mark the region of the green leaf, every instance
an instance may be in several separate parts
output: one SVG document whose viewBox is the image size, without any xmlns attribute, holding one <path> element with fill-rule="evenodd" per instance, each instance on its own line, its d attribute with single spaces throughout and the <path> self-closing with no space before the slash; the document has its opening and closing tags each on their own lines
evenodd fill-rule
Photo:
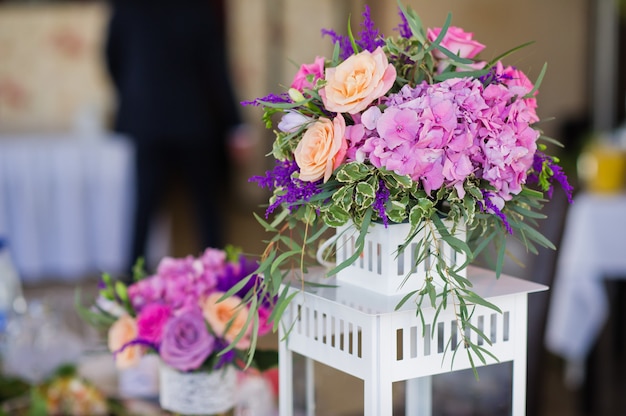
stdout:
<svg viewBox="0 0 626 416">
<path fill-rule="evenodd" d="M 117 318 L 98 308 L 97 307 L 97 312 L 91 309 L 87 308 L 82 305 L 80 289 L 75 290 L 74 305 L 77 312 L 80 317 L 86 322 L 95 327 L 102 328 L 107 328 L 115 322 Z"/>
<path fill-rule="evenodd" d="M 349 39 L 354 53 L 357 54 L 359 53 L 359 49 L 352 32 L 350 20 L 349 16 L 348 21 L 347 30 Z"/>
<path fill-rule="evenodd" d="M 355 182 L 360 181 L 366 178 L 371 173 L 367 166 L 363 163 L 357 162 L 349 162 L 338 169 L 335 176 L 338 181 L 343 182 Z"/>
<path fill-rule="evenodd" d="M 373 209 L 369 208 L 365 213 L 361 226 L 359 235 L 356 240 L 355 245 L 355 251 L 352 256 L 351 256 L 340 264 L 336 266 L 328 272 L 329 275 L 333 275 L 344 269 L 354 263 L 359 257 L 363 251 L 365 243 L 365 237 L 367 233 L 369 227 L 371 223 L 371 219 L 373 214 Z"/>
<path fill-rule="evenodd" d="M 499 313 L 502 313 L 501 309 L 496 305 L 488 301 L 472 291 L 467 291 L 463 297 L 467 302 L 474 304 L 483 306 L 493 310 Z"/>
<path fill-rule="evenodd" d="M 542 200 L 543 196 L 542 192 L 525 187 L 524 187 L 520 193 L 519 195 L 522 196 L 534 199 L 537 199 Z"/>
<path fill-rule="evenodd" d="M 495 236 L 495 231 L 493 232 L 488 234 L 480 240 L 480 242 L 475 248 L 473 251 L 473 257 L 476 258 L 491 242 L 494 238 Z"/>
<path fill-rule="evenodd" d="M 520 227 L 522 231 L 526 233 L 531 239 L 544 247 L 554 250 L 557 250 L 553 243 L 544 236 L 538 231 L 525 223 L 520 223 Z"/>
<path fill-rule="evenodd" d="M 287 259 L 294 256 L 298 256 L 301 254 L 301 250 L 289 250 L 291 251 L 287 251 L 280 254 L 273 263 L 270 268 L 270 273 L 273 274 L 278 270 L 279 270 L 279 267 L 283 266 L 283 262 Z"/>
<path fill-rule="evenodd" d="M 544 63 L 544 64 L 532 90 L 527 93 L 523 98 L 532 98 L 535 93 L 539 88 L 542 82 L 544 77 L 547 70 L 547 63 Z"/>
<path fill-rule="evenodd" d="M 449 13 L 443 26 L 442 27 L 440 33 L 434 41 L 433 40 L 425 52 L 427 53 L 433 50 L 433 49 L 437 49 L 453 61 L 463 64 L 471 64 L 475 62 L 471 59 L 463 58 L 449 50 L 441 45 L 441 43 L 444 38 L 451 23 L 452 15 L 453 14 Z"/>
<path fill-rule="evenodd" d="M 345 211 L 347 211 L 352 203 L 355 186 L 344 186 L 332 195 L 332 201 L 341 208 Z"/>
<path fill-rule="evenodd" d="M 359 182 L 356 186 L 356 190 L 358 194 L 359 194 L 363 197 L 366 197 L 371 199 L 375 199 L 376 193 L 376 192 L 373 186 L 366 182 Z"/>
<path fill-rule="evenodd" d="M 218 353 L 220 356 L 234 349 L 239 341 L 246 335 L 248 327 L 254 318 L 258 319 L 258 316 L 256 312 L 258 309 L 258 301 L 257 297 L 252 297 L 250 304 L 250 311 L 254 311 L 253 313 L 249 313 L 246 320 L 239 333 L 235 337 L 229 345 Z M 236 312 L 227 324 L 227 329 L 237 317 L 240 312 Z M 249 365 L 249 362 L 246 364 Z"/>
<path fill-rule="evenodd" d="M 439 82 L 455 78 L 462 78 L 469 77 L 478 78 L 485 75 L 489 73 L 489 71 L 484 69 L 482 70 L 474 70 L 462 71 L 445 72 L 434 76 L 434 80 Z"/>
<path fill-rule="evenodd" d="M 499 278 L 501 274 L 503 268 L 504 262 L 504 256 L 506 249 L 506 244 L 504 235 L 500 233 L 497 237 L 496 245 L 498 249 L 497 256 L 495 272 L 496 272 L 496 277 Z"/>
<path fill-rule="evenodd" d="M 219 301 L 222 301 L 228 298 L 233 296 L 236 293 L 243 289 L 243 288 L 250 280 L 256 274 L 252 273 L 246 276 L 241 280 L 234 285 L 221 297 L 220 297 Z"/>
<path fill-rule="evenodd" d="M 409 223 L 414 227 L 421 223 L 425 218 L 429 218 L 431 214 L 427 211 L 425 211 L 423 207 L 419 205 L 417 205 L 412 208 L 411 209 L 409 213 Z"/>
<path fill-rule="evenodd" d="M 299 292 L 294 290 L 290 293 L 289 287 L 291 286 L 287 285 L 283 287 L 283 289 L 268 319 L 269 321 L 274 323 L 274 327 L 276 328 L 281 319 L 284 312 L 289 305 L 293 299 Z"/>
<path fill-rule="evenodd" d="M 254 356 L 254 360 L 255 366 L 259 371 L 263 372 L 270 369 L 278 367 L 278 360 L 279 358 L 277 350 L 262 350 L 256 349 Z"/>
<path fill-rule="evenodd" d="M 392 171 L 387 170 L 381 168 L 380 170 L 384 178 L 391 177 L 399 186 L 406 188 L 411 188 L 414 184 L 413 180 L 407 175 L 400 175 Z M 394 187 L 396 186 L 392 186 L 392 188 Z"/>
<path fill-rule="evenodd" d="M 418 16 L 412 9 L 408 9 L 402 4 L 402 0 L 397 0 L 398 6 L 405 17 L 413 35 L 422 45 L 426 42 L 425 32 L 421 20 Z"/>
<path fill-rule="evenodd" d="M 259 224 L 263 227 L 265 231 L 272 232 L 278 232 L 278 231 L 275 227 L 271 225 L 262 218 L 257 213 L 253 212 L 253 215 Z"/>
<path fill-rule="evenodd" d="M 404 296 L 396 305 L 394 310 L 398 310 L 409 300 L 414 297 L 418 290 L 413 290 Z"/>
<path fill-rule="evenodd" d="M 524 217 L 539 219 L 544 219 L 548 216 L 542 213 L 533 211 L 522 206 L 518 204 L 515 204 L 510 207 L 510 209 L 518 213 Z"/>
<path fill-rule="evenodd" d="M 534 43 L 534 41 L 530 41 L 520 45 L 508 50 L 492 59 L 493 60 L 489 61 L 485 68 L 486 69 L 488 69 L 494 66 L 499 61 L 519 50 L 530 45 Z"/>
<path fill-rule="evenodd" d="M 341 50 L 339 42 L 335 42 L 331 62 L 331 67 L 334 67 L 338 65 L 339 59 L 340 50 Z"/>
</svg>

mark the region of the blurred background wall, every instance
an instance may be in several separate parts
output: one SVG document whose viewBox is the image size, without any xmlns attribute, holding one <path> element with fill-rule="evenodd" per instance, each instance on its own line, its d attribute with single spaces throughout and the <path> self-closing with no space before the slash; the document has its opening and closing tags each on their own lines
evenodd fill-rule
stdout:
<svg viewBox="0 0 626 416">
<path fill-rule="evenodd" d="M 107 127 L 115 104 L 100 57 L 103 30 L 108 11 L 105 1 L 0 1 L 0 132 L 55 131 L 72 129 L 81 114 L 88 113 L 100 118 Z M 528 41 L 535 42 L 507 58 L 506 62 L 522 69 L 534 80 L 545 62 L 549 69 L 540 90 L 539 115 L 548 121 L 542 126 L 547 134 L 567 143 L 568 137 L 562 137 L 562 127 L 571 120 L 588 118 L 591 114 L 593 73 L 599 63 L 594 61 L 594 11 L 599 0 L 532 0 L 514 3 L 489 0 L 445 0 L 441 1 L 409 1 L 409 5 L 418 11 L 426 26 L 442 26 L 448 13 L 452 12 L 452 23 L 474 33 L 476 39 L 488 46 L 481 56 L 488 59 Z M 345 33 L 348 17 L 352 15 L 353 29 L 357 30 L 365 2 L 361 0 L 320 0 L 313 2 L 305 0 L 230 0 L 223 2 L 235 88 L 242 100 L 255 98 L 288 85 L 297 68 L 296 63 L 312 62 L 316 55 L 330 56 L 332 49 L 330 39 L 319 34 L 322 27 Z M 369 1 L 374 21 L 384 34 L 392 35 L 399 20 L 395 1 Z M 249 123 L 258 128 L 257 134 L 268 136 L 261 128 L 258 112 L 253 107 L 243 111 Z"/>
<path fill-rule="evenodd" d="M 113 103 L 113 98 L 101 57 L 102 36 L 107 15 L 107 5 L 97 2 L 1 2 L 0 7 L 0 133 L 71 131 L 78 116 L 91 111 L 95 117 L 105 117 L 105 111 L 109 111 Z"/>
</svg>

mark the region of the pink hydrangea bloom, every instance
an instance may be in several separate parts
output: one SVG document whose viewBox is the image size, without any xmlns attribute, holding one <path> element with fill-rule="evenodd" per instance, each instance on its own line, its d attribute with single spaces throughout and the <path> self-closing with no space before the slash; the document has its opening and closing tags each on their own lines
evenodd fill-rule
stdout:
<svg viewBox="0 0 626 416">
<path fill-rule="evenodd" d="M 141 280 L 129 286 L 127 290 L 132 306 L 139 311 L 146 305 L 152 302 L 162 300 L 165 289 L 165 282 L 161 279 L 153 276 Z"/>
<path fill-rule="evenodd" d="M 533 112 L 529 102 L 518 95 L 522 87 L 516 84 L 511 86 L 503 82 L 491 84 L 485 88 L 480 81 L 472 78 L 453 78 L 437 84 L 424 83 L 414 88 L 405 85 L 397 94 L 390 95 L 385 103 L 387 107 L 382 111 L 377 107 L 372 107 L 365 111 L 355 125 L 347 129 L 349 147 L 347 155 L 353 160 L 368 160 L 376 167 L 383 167 L 402 175 L 408 175 L 414 180 L 420 182 L 425 190 L 429 193 L 443 186 L 454 187 L 460 197 L 464 196 L 464 182 L 471 175 L 487 181 L 495 188 L 495 195 L 505 201 L 520 192 L 532 163 L 539 133 L 530 126 Z"/>
<path fill-rule="evenodd" d="M 510 66 L 504 67 L 500 61 L 496 65 L 496 73 L 502 81 L 515 96 L 523 97 L 532 91 L 534 85 L 522 71 Z M 522 113 L 519 117 L 526 122 L 531 123 L 539 121 L 538 115 L 536 114 L 537 102 L 533 96 L 537 94 L 537 90 L 532 97 L 523 99 L 523 106 L 518 105 L 519 109 Z"/>
</svg>

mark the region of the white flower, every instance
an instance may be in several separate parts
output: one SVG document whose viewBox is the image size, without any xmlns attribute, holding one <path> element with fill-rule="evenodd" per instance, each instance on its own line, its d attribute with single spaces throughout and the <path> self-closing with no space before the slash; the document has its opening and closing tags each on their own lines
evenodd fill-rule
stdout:
<svg viewBox="0 0 626 416">
<path fill-rule="evenodd" d="M 298 130 L 305 124 L 313 120 L 312 119 L 296 111 L 292 110 L 287 110 L 285 114 L 282 118 L 277 127 L 283 132 L 290 133 L 294 132 Z"/>
</svg>

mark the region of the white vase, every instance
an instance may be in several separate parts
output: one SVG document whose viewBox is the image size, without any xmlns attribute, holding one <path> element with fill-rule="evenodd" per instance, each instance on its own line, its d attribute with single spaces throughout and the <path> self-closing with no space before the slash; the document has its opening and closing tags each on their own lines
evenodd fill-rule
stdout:
<svg viewBox="0 0 626 416">
<path fill-rule="evenodd" d="M 159 400 L 162 408 L 175 413 L 186 415 L 212 415 L 226 412 L 234 408 L 236 401 L 237 374 L 235 369 L 231 366 L 226 366 L 220 370 L 209 372 L 181 372 L 161 363 L 160 370 L 160 393 Z"/>
<path fill-rule="evenodd" d="M 357 260 L 337 274 L 337 282 L 346 283 L 386 295 L 404 295 L 413 291 L 422 289 L 429 270 L 434 277 L 436 273 L 435 265 L 437 260 L 435 252 L 439 253 L 445 260 L 447 266 L 456 269 L 465 263 L 466 257 L 464 253 L 457 252 L 449 245 L 435 232 L 435 237 L 438 247 L 430 246 L 427 255 L 419 262 L 417 257 L 418 249 L 418 242 L 424 239 L 427 234 L 432 232 L 428 226 L 423 229 L 403 251 L 399 250 L 404 243 L 411 229 L 411 225 L 407 223 L 385 225 L 378 223 L 371 223 L 366 236 L 363 251 Z M 336 243 L 337 264 L 340 264 L 355 253 L 359 230 L 352 224 L 337 228 Z M 465 240 L 465 230 L 462 226 L 457 228 L 454 235 L 457 239 Z M 466 268 L 457 271 L 461 276 L 466 277 Z M 442 280 L 433 279 L 433 285 L 443 284 Z M 450 231 L 451 226 L 444 221 Z"/>
</svg>

